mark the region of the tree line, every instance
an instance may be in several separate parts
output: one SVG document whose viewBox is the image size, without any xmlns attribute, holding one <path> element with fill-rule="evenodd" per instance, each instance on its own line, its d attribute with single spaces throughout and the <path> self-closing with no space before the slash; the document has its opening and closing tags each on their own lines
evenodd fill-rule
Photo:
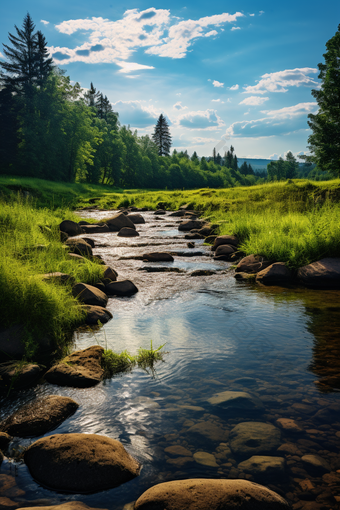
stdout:
<svg viewBox="0 0 340 510">
<path fill-rule="evenodd" d="M 71 84 L 70 78 L 54 64 L 48 53 L 45 37 L 40 31 L 35 31 L 35 26 L 29 14 L 24 17 L 22 28 L 15 27 L 15 34 L 9 34 L 10 45 L 3 45 L 6 61 L 0 62 L 0 173 L 6 175 L 19 175 L 68 182 L 80 181 L 130 188 L 152 188 L 185 189 L 205 187 L 228 187 L 238 185 L 250 185 L 266 181 L 267 173 L 256 173 L 245 161 L 240 168 L 233 146 L 222 156 L 214 149 L 212 157 L 199 157 L 195 151 L 190 158 L 187 151 L 173 151 L 170 156 L 171 136 L 167 122 L 163 114 L 159 117 L 153 136 L 141 136 L 119 122 L 119 113 L 114 111 L 108 98 L 95 88 L 92 82 L 85 94 L 79 83 Z M 268 180 L 279 180 L 299 176 L 299 166 L 292 154 L 288 153 L 285 161 L 272 162 L 268 167 Z"/>
</svg>

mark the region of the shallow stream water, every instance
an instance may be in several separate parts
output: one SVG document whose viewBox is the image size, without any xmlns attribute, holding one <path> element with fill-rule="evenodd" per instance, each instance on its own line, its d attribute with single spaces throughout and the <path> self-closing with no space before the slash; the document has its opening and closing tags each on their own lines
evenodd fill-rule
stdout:
<svg viewBox="0 0 340 510">
<path fill-rule="evenodd" d="M 82 389 L 58 387 L 44 382 L 31 389 L 14 393 L 1 401 L 1 418 L 6 417 L 23 404 L 38 397 L 53 394 L 70 396 L 80 404 L 78 411 L 55 430 L 47 434 L 75 432 L 103 434 L 121 441 L 125 447 L 143 466 L 139 477 L 114 489 L 90 495 L 62 494 L 43 488 L 32 479 L 25 465 L 10 458 L 2 464 L 0 475 L 15 476 L 16 484 L 8 498 L 18 502 L 41 504 L 56 504 L 71 500 L 83 501 L 90 506 L 119 510 L 136 499 L 148 488 L 163 481 L 185 478 L 253 478 L 237 467 L 241 459 L 230 453 L 227 434 L 237 423 L 255 421 L 275 424 L 278 418 L 293 418 L 305 432 L 297 436 L 282 429 L 281 450 L 270 455 L 285 457 L 287 462 L 286 475 L 258 481 L 274 489 L 293 503 L 305 503 L 303 480 L 307 480 L 322 493 L 331 490 L 333 496 L 340 496 L 340 396 L 337 387 L 320 384 L 328 371 L 332 374 L 339 368 L 340 292 L 311 290 L 300 288 L 265 287 L 236 281 L 229 262 L 217 262 L 212 259 L 210 249 L 199 240 L 192 249 L 188 248 L 184 234 L 178 231 L 179 218 L 142 213 L 147 223 L 137 226 L 140 237 L 123 238 L 114 233 L 89 235 L 96 243 L 95 254 L 100 254 L 108 265 L 116 269 L 120 279 L 131 279 L 140 291 L 129 298 L 109 298 L 107 306 L 114 318 L 102 328 L 91 332 L 83 328 L 74 334 L 74 349 L 81 349 L 96 343 L 119 352 L 126 349 L 134 355 L 139 347 L 148 348 L 152 339 L 154 348 L 164 344 L 164 362 L 156 363 L 154 372 L 146 372 L 138 368 L 103 382 L 94 388 Z M 210 405 L 207 401 L 213 394 L 226 390 L 245 391 L 261 399 L 265 407 L 261 413 L 246 410 L 226 411 Z M 301 461 L 301 455 L 318 454 L 331 464 L 333 478 L 309 472 Z M 192 452 L 203 452 L 214 455 L 215 466 L 201 465 L 191 457 L 172 456 L 163 451 L 171 445 L 181 445 Z M 151 251 L 172 251 L 175 262 L 149 263 L 131 258 Z M 192 425 L 216 424 L 221 433 L 214 437 L 205 432 L 193 434 Z M 80 212 L 82 217 L 103 218 L 112 215 L 112 211 L 93 211 Z M 15 440 L 11 447 L 12 455 L 35 440 Z M 148 272 L 144 269 L 149 266 L 178 268 L 179 272 Z M 189 276 L 196 269 L 216 270 L 215 274 L 208 276 Z"/>
</svg>

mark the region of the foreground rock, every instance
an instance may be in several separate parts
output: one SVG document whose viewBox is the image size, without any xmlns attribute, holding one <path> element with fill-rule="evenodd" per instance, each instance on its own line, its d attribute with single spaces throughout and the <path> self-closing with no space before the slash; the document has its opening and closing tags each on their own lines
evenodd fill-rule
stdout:
<svg viewBox="0 0 340 510">
<path fill-rule="evenodd" d="M 284 262 L 278 262 L 271 265 L 257 273 L 256 280 L 257 283 L 261 283 L 265 285 L 278 285 L 291 282 L 292 273 L 289 268 L 287 268 Z"/>
<path fill-rule="evenodd" d="M 41 506 L 29 506 L 31 507 L 25 506 L 24 508 L 27 510 L 102 510 L 104 509 L 95 508 L 87 506 L 85 503 L 76 501 L 69 501 L 67 502 L 59 505 Z"/>
<path fill-rule="evenodd" d="M 304 285 L 315 288 L 332 289 L 340 289 L 340 258 L 325 258 L 303 267 L 299 268 L 297 275 L 298 278 Z"/>
<path fill-rule="evenodd" d="M 60 231 L 64 232 L 70 236 L 72 237 L 75 236 L 80 235 L 83 231 L 82 232 L 82 227 L 77 223 L 73 221 L 69 220 L 64 220 L 64 221 L 60 223 L 59 227 Z"/>
<path fill-rule="evenodd" d="M 24 437 L 32 437 L 42 435 L 56 427 L 75 412 L 79 406 L 75 401 L 68 397 L 57 396 L 53 395 L 38 400 L 24 406 L 17 411 L 0 424 L 0 429 L 13 436 Z"/>
<path fill-rule="evenodd" d="M 129 280 L 121 280 L 123 281 L 118 281 L 112 282 L 106 285 L 105 286 L 106 291 L 109 295 L 120 296 L 120 297 L 133 295 L 134 294 L 138 292 L 138 288 Z"/>
<path fill-rule="evenodd" d="M 261 400 L 257 397 L 253 396 L 246 392 L 230 391 L 223 391 L 215 394 L 210 398 L 206 401 L 211 405 L 220 407 L 224 409 L 240 409 L 253 411 L 256 410 L 262 410 L 264 406 Z"/>
<path fill-rule="evenodd" d="M 257 273 L 261 271 L 271 265 L 272 263 L 261 256 L 257 255 L 250 255 L 243 258 L 238 264 L 235 271 L 237 272 L 252 273 Z"/>
<path fill-rule="evenodd" d="M 67 245 L 70 250 L 71 253 L 75 253 L 82 256 L 91 257 L 93 254 L 91 245 L 82 239 L 76 238 L 78 239 L 70 239 L 66 240 L 65 244 Z"/>
<path fill-rule="evenodd" d="M 86 284 L 82 283 L 78 283 L 72 287 L 72 292 L 73 296 L 82 302 L 87 305 L 99 306 L 105 308 L 107 304 L 108 298 L 105 293 L 93 286 Z"/>
<path fill-rule="evenodd" d="M 143 259 L 144 261 L 153 262 L 165 261 L 165 262 L 169 261 L 170 262 L 174 261 L 174 260 L 173 256 L 169 253 L 161 252 L 153 252 L 151 253 L 147 253 L 143 254 Z"/>
<path fill-rule="evenodd" d="M 324 459 L 318 455 L 315 455 L 311 454 L 309 455 L 304 455 L 301 459 L 305 466 L 308 471 L 315 475 L 317 475 L 322 476 L 322 475 L 331 471 L 331 468 L 328 462 Z"/>
<path fill-rule="evenodd" d="M 62 386 L 82 387 L 82 388 L 94 386 L 100 382 L 103 378 L 104 372 L 101 366 L 101 361 L 104 350 L 101 346 L 92 346 L 84 350 L 76 351 L 54 366 L 45 373 L 45 378 L 48 382 Z"/>
<path fill-rule="evenodd" d="M 108 226 L 110 230 L 111 231 L 115 232 L 119 232 L 123 227 L 128 227 L 134 229 L 135 229 L 135 226 L 133 222 L 124 214 L 120 212 L 115 215 L 111 218 L 110 218 L 104 221 Z"/>
<path fill-rule="evenodd" d="M 135 503 L 135 510 L 243 510 L 287 510 L 291 507 L 281 496 L 263 486 L 244 480 L 189 479 L 167 482 L 159 484 L 147 490 Z"/>
<path fill-rule="evenodd" d="M 270 424 L 261 422 L 242 422 L 235 426 L 230 433 L 230 447 L 235 455 L 248 458 L 253 455 L 264 454 L 269 454 L 277 449 L 280 445 L 281 434 L 279 429 Z"/>
<path fill-rule="evenodd" d="M 105 268 L 104 274 L 104 278 L 109 279 L 112 281 L 116 281 L 118 276 L 118 274 L 114 269 L 109 266 L 104 266 Z"/>
<path fill-rule="evenodd" d="M 113 488 L 132 479 L 138 475 L 140 470 L 140 465 L 124 448 L 120 442 L 110 438 L 94 434 L 84 434 L 73 433 L 69 434 L 58 434 L 40 439 L 31 445 L 25 452 L 24 459 L 33 478 L 48 488 L 75 493 L 89 493 Z"/>
<path fill-rule="evenodd" d="M 238 469 L 243 472 L 247 474 L 251 474 L 255 480 L 267 480 L 270 478 L 276 478 L 284 476 L 285 472 L 286 463 L 284 458 L 280 457 L 262 456 L 252 456 L 252 457 L 238 464 Z"/>
<path fill-rule="evenodd" d="M 84 305 L 87 314 L 86 316 L 85 323 L 89 325 L 97 325 L 98 321 L 102 324 L 106 323 L 113 318 L 112 313 L 100 306 Z"/>
<path fill-rule="evenodd" d="M 226 245 L 221 245 L 216 248 L 214 259 L 219 260 L 224 260 L 228 261 L 230 260 L 230 256 L 235 253 L 236 249 L 236 247 L 235 246 L 224 244 Z"/>
<path fill-rule="evenodd" d="M 184 221 L 178 226 L 178 230 L 181 231 L 189 231 L 195 229 L 200 229 L 202 228 L 204 224 L 202 221 L 198 220 L 186 220 L 188 221 Z"/>
<path fill-rule="evenodd" d="M 140 214 L 130 214 L 126 217 L 135 224 L 145 224 L 145 220 L 143 216 Z"/>
</svg>

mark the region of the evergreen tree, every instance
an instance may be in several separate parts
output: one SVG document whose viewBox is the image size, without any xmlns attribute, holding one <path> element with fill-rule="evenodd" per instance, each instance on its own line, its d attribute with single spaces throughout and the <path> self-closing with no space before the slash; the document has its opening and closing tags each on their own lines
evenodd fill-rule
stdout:
<svg viewBox="0 0 340 510">
<path fill-rule="evenodd" d="M 52 70 L 53 59 L 48 57 L 47 42 L 44 36 L 41 31 L 37 31 L 37 49 L 36 56 L 37 70 L 36 68 L 37 74 L 37 82 L 40 87 L 43 85 L 47 78 L 50 74 Z"/>
<path fill-rule="evenodd" d="M 158 148 L 158 154 L 161 156 L 168 156 L 170 152 L 170 148 L 172 143 L 171 137 L 168 124 L 165 117 L 161 114 L 156 124 L 154 133 L 152 137 L 153 141 L 154 141 Z"/>
<path fill-rule="evenodd" d="M 214 146 L 213 151 L 213 161 L 215 164 L 216 160 L 216 149 Z"/>
<path fill-rule="evenodd" d="M 335 176 L 340 176 L 340 24 L 336 33 L 326 44 L 327 52 L 323 55 L 326 63 L 319 63 L 318 66 L 320 72 L 318 77 L 322 80 L 321 88 L 317 90 L 312 90 L 312 94 L 315 98 L 319 106 L 318 114 L 309 114 L 309 119 L 308 123 L 313 132 L 308 139 L 309 147 L 313 155 L 312 160 L 324 171 L 328 171 Z"/>
</svg>

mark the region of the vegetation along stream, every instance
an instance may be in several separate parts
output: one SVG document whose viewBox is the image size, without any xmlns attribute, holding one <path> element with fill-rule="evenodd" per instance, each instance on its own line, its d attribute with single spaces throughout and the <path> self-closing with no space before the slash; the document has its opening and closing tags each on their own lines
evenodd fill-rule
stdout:
<svg viewBox="0 0 340 510">
<path fill-rule="evenodd" d="M 163 362 L 156 363 L 153 370 L 133 369 L 86 389 L 62 387 L 43 382 L 32 388 L 11 393 L 1 401 L 1 417 L 5 418 L 26 403 L 44 395 L 67 395 L 80 404 L 76 413 L 47 435 L 77 432 L 105 435 L 121 441 L 127 450 L 143 466 L 139 476 L 113 489 L 86 495 L 61 493 L 46 489 L 33 480 L 25 464 L 16 460 L 17 453 L 37 439 L 15 439 L 1 468 L 2 498 L 7 496 L 19 506 L 52 505 L 76 499 L 96 508 L 127 509 L 148 488 L 160 482 L 186 478 L 242 478 L 262 483 L 282 495 L 297 509 L 314 500 L 314 508 L 336 508 L 340 500 L 340 405 L 338 384 L 324 384 L 325 378 L 339 358 L 339 334 L 340 290 L 311 290 L 297 286 L 267 287 L 236 280 L 230 262 L 213 260 L 211 249 L 198 239 L 190 249 L 183 233 L 178 231 L 179 217 L 143 212 L 145 224 L 136 225 L 140 237 L 118 237 L 116 233 L 87 234 L 95 243 L 94 252 L 118 272 L 119 278 L 132 280 L 140 291 L 130 297 L 110 297 L 107 306 L 114 318 L 102 327 L 80 328 L 74 334 L 74 349 L 83 349 L 95 344 L 120 352 L 125 349 L 134 354 L 140 348 L 165 344 Z M 146 251 L 172 252 L 174 262 L 144 262 L 141 257 Z M 112 211 L 80 210 L 81 218 L 102 219 L 112 215 Z M 15 484 L 10 493 L 3 488 L 14 476 Z M 204 270 L 208 273 L 195 276 L 194 270 Z"/>
</svg>

